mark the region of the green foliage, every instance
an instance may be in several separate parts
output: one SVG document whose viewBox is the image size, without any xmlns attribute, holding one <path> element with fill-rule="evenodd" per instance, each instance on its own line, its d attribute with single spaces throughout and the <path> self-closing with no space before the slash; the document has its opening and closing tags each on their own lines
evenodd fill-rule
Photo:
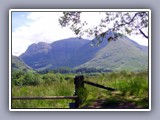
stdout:
<svg viewBox="0 0 160 120">
<path fill-rule="evenodd" d="M 15 96 L 72 96 L 74 91 L 74 82 L 70 83 L 70 81 L 65 81 L 61 82 L 57 81 L 52 82 L 54 83 L 48 84 L 42 84 L 35 86 L 12 86 L 12 94 L 13 98 Z M 13 100 L 12 103 L 12 108 L 45 108 L 68 108 L 69 103 L 73 101 L 72 100 L 68 100 L 64 99 L 65 100 Z"/>
<path fill-rule="evenodd" d="M 25 81 L 24 85 L 39 85 L 41 81 L 40 75 L 36 74 L 28 73 L 28 75 L 27 73 L 25 77 Z"/>
<path fill-rule="evenodd" d="M 39 85 L 41 82 L 41 78 L 39 74 L 32 73 L 28 72 L 18 71 L 20 72 L 16 71 L 18 72 L 12 72 L 12 85 L 22 86 L 25 85 Z"/>
<path fill-rule="evenodd" d="M 24 82 L 25 73 L 20 71 L 21 72 L 17 72 L 13 71 L 12 74 L 12 86 L 15 85 L 22 86 Z"/>
<path fill-rule="evenodd" d="M 118 107 L 120 103 L 127 104 L 131 103 L 138 107 L 138 106 L 142 108 L 148 108 L 149 106 L 149 98 L 148 94 L 149 90 L 148 72 L 147 71 L 141 72 L 135 72 L 119 71 L 121 72 L 117 72 L 107 73 L 98 74 L 95 76 L 86 76 L 85 79 L 86 81 L 90 81 L 96 83 L 113 88 L 116 88 L 117 90 L 118 91 L 113 92 L 108 91 L 98 88 L 88 85 L 86 85 L 86 88 L 88 92 L 88 96 L 86 101 L 87 102 L 83 103 L 82 107 L 85 106 L 91 105 L 91 103 L 95 100 L 99 99 L 103 99 L 105 101 L 102 107 L 106 107 L 108 108 L 112 107 L 114 108 Z"/>
<path fill-rule="evenodd" d="M 88 24 L 87 21 L 83 20 L 82 21 L 80 15 L 84 13 L 83 12 L 79 12 L 73 11 L 71 12 L 65 12 L 62 14 L 64 15 L 59 18 L 59 22 L 62 27 L 67 27 L 67 26 L 77 35 L 81 37 L 84 35 L 88 36 L 92 36 L 96 37 L 99 35 L 101 35 L 102 39 L 104 37 L 103 32 L 103 31 L 107 31 L 120 32 L 123 34 L 125 33 L 130 35 L 132 33 L 140 34 L 146 38 L 148 39 L 148 35 L 145 34 L 142 30 L 142 29 L 146 31 L 148 30 L 149 23 L 148 18 L 149 20 L 149 12 L 145 11 L 133 12 L 102 12 L 100 13 L 104 15 L 104 18 L 101 18 L 99 21 L 100 24 L 98 24 L 92 27 L 88 27 L 87 24 Z M 100 40 L 96 41 L 99 42 L 99 41 Z M 116 36 L 115 37 L 116 39 Z"/>
<path fill-rule="evenodd" d="M 86 101 L 88 94 L 88 92 L 86 88 L 79 88 L 77 92 L 77 96 L 79 97 L 79 103 L 80 105 L 84 103 Z"/>
<path fill-rule="evenodd" d="M 56 73 L 66 74 L 66 76 L 69 74 L 83 74 L 88 73 L 92 74 L 93 73 L 108 72 L 113 72 L 111 70 L 107 70 L 94 68 L 85 68 L 73 69 L 69 68 L 71 69 L 67 68 L 63 68 L 63 69 L 47 70 L 44 70 L 37 72 L 41 74 L 53 73 L 58 74 Z"/>
<path fill-rule="evenodd" d="M 33 73 L 33 70 L 22 61 L 19 57 L 13 56 L 12 57 L 12 69 L 16 71 L 25 71 L 23 72 L 32 71 Z"/>
<path fill-rule="evenodd" d="M 57 81 L 61 78 L 59 76 L 51 73 L 46 73 L 48 74 L 44 74 L 43 77 L 42 77 L 45 84 L 50 84 L 55 81 Z"/>
<path fill-rule="evenodd" d="M 119 106 L 121 104 L 128 104 L 133 103 L 135 108 L 137 107 L 144 108 L 148 108 L 149 106 L 149 98 L 148 94 L 149 90 L 148 86 L 148 73 L 147 71 L 141 72 L 134 72 L 120 71 L 122 72 L 101 73 L 92 75 L 88 74 L 84 75 L 85 81 L 89 81 L 117 89 L 117 91 L 112 92 L 99 88 L 85 84 L 84 89 L 79 89 L 78 94 L 80 98 L 80 102 L 81 106 L 80 107 L 86 106 L 92 104 L 94 100 L 101 99 L 103 99 L 104 103 L 103 103 L 102 107 L 115 108 Z M 22 72 L 15 72 L 17 73 L 12 73 L 12 96 L 67 96 L 73 96 L 74 92 L 74 80 L 73 82 L 74 75 L 72 74 L 57 74 L 49 73 L 40 75 L 31 73 L 29 74 Z M 12 103 L 12 108 L 68 108 L 69 103 L 74 101 L 70 100 L 13 100 Z M 35 80 L 35 78 L 39 78 L 40 84 L 34 84 L 37 83 L 31 80 Z M 27 78 L 28 82 L 25 82 Z M 45 81 L 49 79 L 49 82 Z M 18 79 L 15 78 L 18 77 Z"/>
<path fill-rule="evenodd" d="M 136 96 L 145 94 L 145 96 L 148 92 L 148 82 L 144 76 L 148 76 L 144 73 L 135 73 L 137 74 L 133 73 L 121 72 L 121 74 L 120 74 L 122 79 L 120 80 L 116 80 L 114 84 L 115 87 L 124 93 L 127 94 L 127 93 L 131 95 L 135 95 Z"/>
</svg>

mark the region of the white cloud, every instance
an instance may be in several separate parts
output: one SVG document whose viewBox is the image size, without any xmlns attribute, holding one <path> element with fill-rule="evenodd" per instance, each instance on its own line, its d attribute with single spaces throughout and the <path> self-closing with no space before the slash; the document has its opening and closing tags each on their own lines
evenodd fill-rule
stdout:
<svg viewBox="0 0 160 120">
<path fill-rule="evenodd" d="M 81 15 L 81 20 L 83 21 L 87 21 L 88 22 L 88 26 L 86 27 L 92 27 L 97 25 L 100 24 L 100 21 L 103 17 L 104 19 L 105 13 L 103 12 L 83 12 Z"/>
<path fill-rule="evenodd" d="M 62 14 L 62 12 L 31 12 L 28 14 L 23 15 L 22 14 L 23 18 L 22 20 L 29 21 L 24 24 L 16 28 L 11 28 L 15 30 L 12 33 L 12 54 L 18 56 L 24 52 L 30 44 L 34 43 L 43 42 L 51 43 L 51 42 L 62 39 L 72 37 L 76 37 L 70 29 L 66 27 L 67 28 L 61 28 L 61 26 L 59 24 L 58 19 Z M 86 21 L 88 22 L 88 26 L 86 27 L 92 27 L 97 25 L 98 24 L 99 24 L 101 18 L 104 17 L 104 13 L 94 12 L 95 13 L 90 12 L 86 12 L 82 14 L 81 15 L 81 19 L 82 21 Z M 134 36 L 130 38 L 135 38 L 135 36 Z M 137 37 L 137 40 L 141 39 Z M 145 42 L 143 44 L 147 42 L 145 40 Z M 16 22 L 15 20 L 12 21 Z M 84 37 L 87 38 L 89 37 Z M 18 19 L 17 17 L 16 19 Z"/>
<path fill-rule="evenodd" d="M 129 38 L 133 40 L 139 44 L 146 46 L 148 46 L 148 39 L 147 39 L 141 35 L 132 35 L 127 37 L 129 37 Z"/>
<path fill-rule="evenodd" d="M 71 30 L 68 29 L 70 28 L 61 28 L 61 27 L 58 22 L 58 19 L 62 13 L 54 12 L 33 12 L 26 16 L 26 18 L 30 21 L 31 19 L 31 22 L 29 22 L 15 29 L 12 34 L 12 45 L 13 53 L 11 54 L 19 56 L 21 53 L 25 52 L 25 51 L 29 45 L 33 43 L 43 42 L 47 42 L 49 43 L 58 40 L 70 37 L 75 37 L 75 36 Z"/>
</svg>

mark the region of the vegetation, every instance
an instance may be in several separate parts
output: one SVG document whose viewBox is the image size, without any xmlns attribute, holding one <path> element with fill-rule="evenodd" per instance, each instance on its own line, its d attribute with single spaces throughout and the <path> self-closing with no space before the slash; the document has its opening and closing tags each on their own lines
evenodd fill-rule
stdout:
<svg viewBox="0 0 160 120">
<path fill-rule="evenodd" d="M 92 106 L 94 105 L 94 101 L 99 100 L 103 100 L 103 104 L 101 104 L 101 108 L 116 108 L 118 109 L 123 102 L 124 106 L 125 104 L 130 103 L 135 105 L 132 108 L 131 106 L 132 109 L 137 108 L 147 108 L 149 107 L 148 81 L 147 72 L 138 72 L 140 73 L 122 71 L 120 72 L 114 72 L 105 74 L 105 73 L 100 74 L 95 76 L 86 76 L 86 81 L 92 81 L 95 83 L 101 84 L 107 86 L 118 89 L 116 90 L 118 91 L 111 92 L 113 91 L 107 91 L 102 89 L 96 88 L 92 86 L 88 85 L 86 85 L 87 91 L 89 92 L 88 95 L 86 102 L 82 105 L 82 108 L 88 108 L 85 106 Z M 122 106 L 121 106 L 122 108 L 124 107 Z"/>
<path fill-rule="evenodd" d="M 83 68 L 75 69 L 69 68 L 65 67 L 67 68 L 63 67 L 64 68 L 60 68 L 52 70 L 42 70 L 37 72 L 41 74 L 50 73 L 57 73 L 66 74 L 71 73 L 78 74 L 93 73 L 108 72 L 113 72 L 111 70 L 107 70 L 94 68 Z"/>
<path fill-rule="evenodd" d="M 128 34 L 141 34 L 148 39 L 148 32 L 149 20 L 148 22 L 149 12 L 145 11 L 136 12 L 102 12 L 105 14 L 105 18 L 100 20 L 100 24 L 91 28 L 84 29 L 88 22 L 79 20 L 82 12 L 73 12 L 64 12 L 64 15 L 59 20 L 62 27 L 69 26 L 72 31 L 77 35 L 82 36 L 87 32 L 89 36 L 92 35 L 96 37 L 92 42 L 99 46 L 94 46 L 86 39 L 84 43 L 79 40 L 75 41 L 75 38 L 69 39 L 70 42 L 66 41 L 60 41 L 53 44 L 40 43 L 31 45 L 27 50 L 27 54 L 25 53 L 20 56 L 21 60 L 15 57 L 12 57 L 12 81 L 11 79 L 12 87 L 12 97 L 25 96 L 74 96 L 74 76 L 76 75 L 83 74 L 86 81 L 92 82 L 117 89 L 113 92 L 91 86 L 92 85 L 85 85 L 85 88 L 81 87 L 77 93 L 80 99 L 80 108 L 112 108 L 116 109 L 123 108 L 136 108 L 145 109 L 149 108 L 149 88 L 148 71 L 144 71 L 148 66 L 147 48 L 139 45 L 129 40 L 129 38 L 125 37 L 124 32 Z M 75 101 L 63 99 L 65 100 L 12 100 L 11 108 L 68 108 L 68 104 Z M 23 63 L 24 62 L 33 68 L 39 70 L 54 69 L 58 70 L 48 71 L 41 71 L 38 73 L 32 71 L 28 66 Z M 64 66 L 74 68 L 77 70 L 66 69 L 56 69 Z M 52 53 L 52 47 L 56 48 Z M 103 41 L 103 37 L 108 40 Z M 114 26 L 110 26 L 112 22 Z M 128 70 L 124 71 L 121 70 Z"/>
<path fill-rule="evenodd" d="M 98 38 L 102 37 L 103 38 L 105 35 L 104 31 L 120 32 L 119 34 L 114 34 L 111 39 L 115 39 L 122 34 L 140 34 L 146 38 L 147 40 L 148 38 L 148 34 L 147 34 L 149 23 L 149 19 L 148 21 L 149 16 L 149 12 L 145 11 L 141 11 L 125 12 L 118 11 L 116 12 L 110 12 L 108 11 L 99 13 L 104 14 L 104 18 L 100 19 L 99 24 L 91 27 L 86 26 L 88 25 L 87 21 L 83 20 L 81 20 L 81 15 L 84 13 L 80 11 L 72 11 L 70 12 L 63 12 L 63 17 L 62 15 L 59 19 L 59 22 L 62 27 L 68 27 L 77 35 L 81 37 L 85 35 L 90 36 L 94 36 Z M 94 41 L 99 43 L 103 41 L 103 39 L 96 39 L 98 40 Z M 108 41 L 110 41 L 110 38 L 108 38 Z"/>
<path fill-rule="evenodd" d="M 28 66 L 18 57 L 12 55 L 12 69 L 18 71 L 24 71 L 24 72 L 28 71 L 32 72 L 35 71 Z"/>
<path fill-rule="evenodd" d="M 124 106 L 128 104 L 134 104 L 129 108 L 147 108 L 149 107 L 148 84 L 148 73 L 147 71 L 143 72 L 130 72 L 122 71 L 120 72 L 101 73 L 91 74 L 93 75 L 86 73 L 85 76 L 85 81 L 89 81 L 117 89 L 117 91 L 112 92 L 91 86 L 86 84 L 84 90 L 80 90 L 79 92 L 85 92 L 84 96 L 85 96 L 81 105 L 80 108 L 89 108 L 89 106 L 94 106 L 96 100 L 103 100 L 103 103 L 99 106 L 102 108 L 120 108 L 120 104 L 124 104 Z M 75 74 L 65 74 L 55 73 L 57 74 L 51 73 L 40 74 L 30 73 L 18 72 L 14 72 L 12 75 L 12 97 L 23 96 L 73 96 L 74 92 L 74 78 Z M 65 100 L 12 100 L 12 108 L 65 108 L 69 108 L 69 103 L 75 102 L 73 100 L 69 100 L 63 99 Z"/>
</svg>

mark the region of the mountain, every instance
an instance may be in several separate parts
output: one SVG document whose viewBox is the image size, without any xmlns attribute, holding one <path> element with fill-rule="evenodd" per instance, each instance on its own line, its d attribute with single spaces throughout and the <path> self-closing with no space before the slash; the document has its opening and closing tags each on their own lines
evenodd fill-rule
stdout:
<svg viewBox="0 0 160 120">
<path fill-rule="evenodd" d="M 102 42 L 99 48 L 101 48 L 95 52 L 91 52 L 92 54 L 92 58 L 83 64 L 80 65 L 75 68 L 92 68 L 92 67 L 104 69 L 115 70 L 115 71 L 120 70 L 136 71 L 140 70 L 144 70 L 148 68 L 148 47 L 139 45 L 126 37 L 121 37 L 123 38 L 118 38 L 115 42 L 114 40 L 107 43 L 108 42 Z"/>
<path fill-rule="evenodd" d="M 15 56 L 12 55 L 12 70 L 27 70 L 25 71 L 30 70 L 28 71 L 32 70 L 29 66 L 24 63 L 19 57 Z"/>
<path fill-rule="evenodd" d="M 101 43 L 97 46 L 92 46 L 90 45 L 94 42 L 89 40 L 76 38 L 70 38 L 58 41 L 51 43 L 50 44 L 41 42 L 36 44 L 31 44 L 33 45 L 29 46 L 25 53 L 23 53 L 20 57 L 26 64 L 34 69 L 40 70 L 45 69 L 55 69 L 60 67 L 81 68 L 95 68 L 113 70 L 129 70 L 131 71 L 144 70 L 148 69 L 148 47 L 144 46 L 142 46 L 131 40 L 127 37 L 124 36 L 120 37 L 119 36 L 117 40 L 111 40 L 109 43 L 108 40 L 111 35 L 106 33 L 103 39 L 103 42 Z M 95 37 L 94 41 L 98 40 Z"/>
<path fill-rule="evenodd" d="M 91 42 L 88 40 L 76 38 L 70 38 L 68 39 L 67 39 L 56 41 L 50 44 L 41 42 L 36 44 L 31 44 L 33 45 L 29 46 L 25 53 L 20 56 L 20 57 L 26 64 L 35 69 L 52 69 L 60 67 L 68 66 L 66 66 L 66 62 L 70 60 L 73 53 L 79 49 L 81 47 L 87 43 Z"/>
</svg>

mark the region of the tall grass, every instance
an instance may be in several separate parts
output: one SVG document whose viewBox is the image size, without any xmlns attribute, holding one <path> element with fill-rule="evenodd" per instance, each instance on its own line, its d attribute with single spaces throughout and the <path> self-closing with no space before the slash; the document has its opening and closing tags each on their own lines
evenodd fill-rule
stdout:
<svg viewBox="0 0 160 120">
<path fill-rule="evenodd" d="M 35 86 L 23 86 L 21 87 L 17 86 L 13 86 L 12 89 L 12 94 L 13 98 L 15 96 L 19 97 L 17 96 L 72 96 L 74 91 L 74 84 L 69 81 L 65 81 L 61 82 L 57 81 L 49 85 L 50 84 L 46 84 Z M 68 108 L 68 104 L 73 101 L 72 100 L 68 100 L 64 99 L 65 100 L 12 100 L 12 108 Z"/>
<path fill-rule="evenodd" d="M 104 99 L 106 100 L 105 105 L 109 106 L 116 103 L 116 105 L 120 103 L 121 102 L 132 102 L 136 104 L 137 106 L 141 106 L 143 108 L 148 108 L 149 104 L 148 99 L 149 98 L 148 93 L 149 90 L 148 85 L 148 72 L 138 72 L 138 73 L 122 71 L 123 72 L 102 73 L 97 74 L 93 76 L 87 75 L 85 75 L 85 80 L 100 84 L 106 86 L 114 88 L 118 89 L 116 90 L 118 91 L 114 92 L 109 91 L 99 88 L 85 84 L 85 89 L 86 95 L 85 93 L 86 100 L 83 100 L 83 102 L 82 106 L 92 104 L 93 101 L 97 99 Z M 12 97 L 17 96 L 73 96 L 74 92 L 74 82 L 73 77 L 68 77 L 66 80 L 61 78 L 58 79 L 53 81 L 49 81 L 49 84 L 44 83 L 36 86 L 12 86 Z M 74 101 L 65 99 L 63 100 L 12 100 L 12 108 L 69 108 L 69 103 Z M 66 76 L 68 76 L 67 73 Z"/>
<path fill-rule="evenodd" d="M 135 72 L 130 72 L 123 71 L 119 72 L 105 73 L 96 75 L 96 77 L 90 76 L 85 77 L 86 82 L 87 81 L 91 81 L 95 83 L 101 84 L 105 86 L 111 87 L 117 89 L 117 91 L 116 92 L 112 92 L 98 88 L 89 85 L 85 85 L 87 89 L 88 92 L 89 90 L 88 97 L 86 103 L 84 103 L 84 105 L 88 104 L 92 101 L 93 101 L 97 99 L 106 99 L 106 101 L 115 101 L 122 102 L 124 101 L 133 102 L 138 105 L 139 105 L 144 108 L 148 108 L 149 104 L 149 96 L 148 92 L 149 90 L 148 83 L 149 85 L 148 77 L 148 73 L 147 71 L 134 73 Z"/>
</svg>

